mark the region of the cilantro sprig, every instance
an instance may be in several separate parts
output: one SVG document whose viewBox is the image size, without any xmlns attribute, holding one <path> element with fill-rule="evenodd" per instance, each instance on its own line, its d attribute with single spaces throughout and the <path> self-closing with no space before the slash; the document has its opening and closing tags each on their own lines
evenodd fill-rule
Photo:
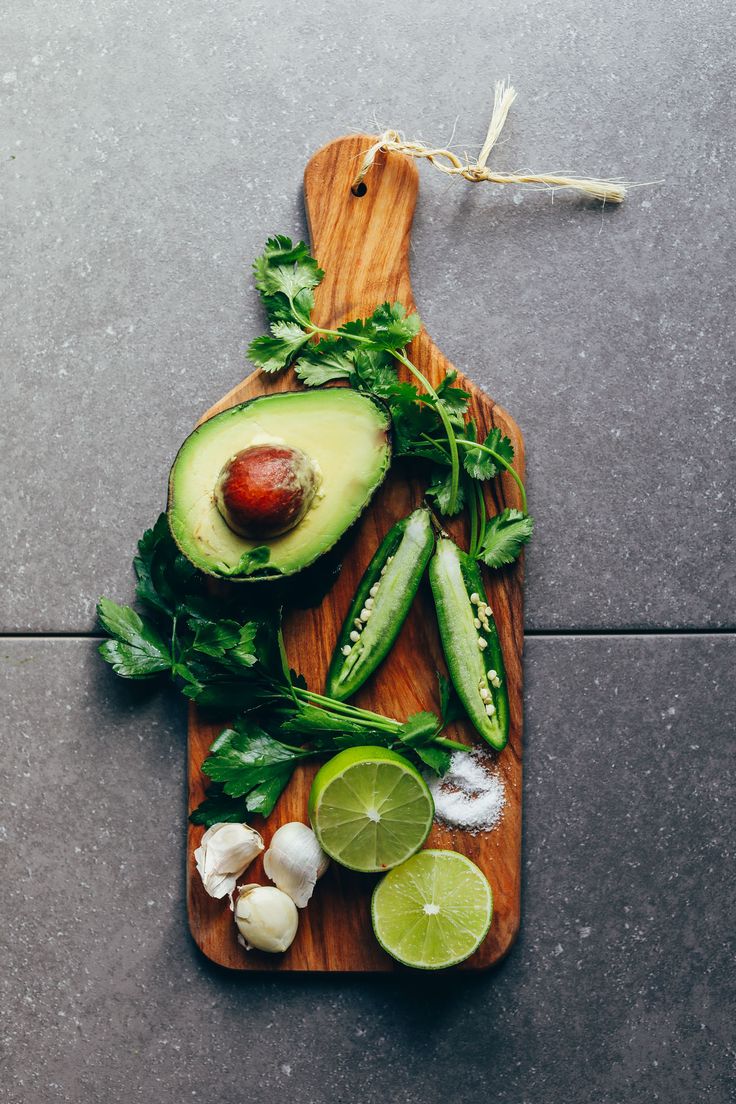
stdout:
<svg viewBox="0 0 736 1104">
<path fill-rule="evenodd" d="M 268 816 L 297 766 L 306 759 L 325 756 L 349 746 L 378 743 L 393 748 L 442 774 L 449 766 L 449 752 L 464 746 L 440 735 L 453 716 L 446 686 L 440 693 L 442 716 L 422 712 L 402 722 L 341 702 L 309 690 L 303 678 L 289 668 L 281 630 L 280 609 L 255 608 L 231 594 L 223 601 L 208 590 L 204 577 L 178 552 L 163 514 L 153 527 L 142 536 L 134 562 L 140 611 L 101 598 L 97 616 L 109 636 L 99 647 L 100 654 L 119 676 L 131 679 L 151 679 L 168 674 L 183 694 L 211 714 L 236 718 L 215 740 L 201 769 L 213 784 L 207 797 L 192 816 L 194 822 L 208 825 L 225 820 L 243 820 L 250 812 Z"/>
<path fill-rule="evenodd" d="M 534 522 L 528 517 L 525 486 L 514 466 L 513 443 L 495 427 L 481 442 L 474 421 L 466 421 L 470 394 L 455 385 L 457 372 L 448 373 L 435 388 L 408 356 L 407 348 L 421 330 L 420 318 L 399 303 L 381 303 L 368 318 L 351 320 L 334 330 L 313 323 L 314 290 L 325 276 L 305 243 L 278 236 L 270 239 L 252 267 L 269 323 L 269 334 L 256 338 L 249 347 L 250 360 L 269 374 L 293 366 L 299 379 L 309 388 L 344 379 L 353 387 L 381 398 L 390 407 L 396 454 L 430 464 L 430 481 L 426 495 L 441 514 L 452 517 L 467 507 L 470 517 L 470 554 L 492 566 L 514 562 L 507 557 L 515 551 L 515 559 L 530 536 Z M 502 553 L 495 552 L 501 522 L 487 519 L 481 483 L 497 477 L 507 471 L 519 486 L 524 524 L 515 525 L 513 540 L 505 538 Z M 397 365 L 402 365 L 422 388 L 399 377 Z"/>
</svg>

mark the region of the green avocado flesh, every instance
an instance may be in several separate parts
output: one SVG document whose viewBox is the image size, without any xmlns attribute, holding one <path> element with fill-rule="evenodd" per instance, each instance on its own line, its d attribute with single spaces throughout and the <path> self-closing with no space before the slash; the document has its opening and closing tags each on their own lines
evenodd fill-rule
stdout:
<svg viewBox="0 0 736 1104">
<path fill-rule="evenodd" d="M 246 552 L 266 544 L 271 555 L 257 578 L 295 574 L 329 550 L 358 517 L 387 473 L 391 456 L 388 410 L 367 395 L 345 388 L 328 388 L 314 391 L 286 392 L 261 397 L 228 409 L 206 421 L 187 438 L 176 457 L 170 476 L 168 514 L 172 535 L 183 554 L 199 569 L 213 575 L 236 579 L 250 577 L 231 574 Z M 268 540 L 248 540 L 231 530 L 217 508 L 214 494 L 219 474 L 228 460 L 250 445 L 279 443 L 301 450 L 316 464 L 320 479 L 319 489 L 305 517 L 290 531 Z"/>
</svg>

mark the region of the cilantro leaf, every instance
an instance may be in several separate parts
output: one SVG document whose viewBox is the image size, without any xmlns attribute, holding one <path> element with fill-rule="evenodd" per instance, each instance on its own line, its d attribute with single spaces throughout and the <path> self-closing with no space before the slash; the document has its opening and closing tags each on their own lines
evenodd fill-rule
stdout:
<svg viewBox="0 0 736 1104">
<path fill-rule="evenodd" d="M 467 391 L 452 386 L 457 377 L 457 371 L 453 370 L 446 374 L 435 389 L 439 399 L 454 422 L 462 428 L 464 424 L 464 416 L 467 410 L 470 396 Z M 434 406 L 435 401 L 432 396 L 426 396 L 425 401 Z"/>
<path fill-rule="evenodd" d="M 450 769 L 451 753 L 443 748 L 428 746 L 414 747 L 413 750 L 420 760 L 439 776 L 443 775 Z"/>
<path fill-rule="evenodd" d="M 426 496 L 434 500 L 440 512 L 450 516 L 451 493 L 451 486 L 452 472 L 448 470 L 439 473 L 427 489 Z M 461 480 L 459 485 L 454 508 L 451 514 L 457 514 L 463 509 L 465 498 L 465 491 Z"/>
<path fill-rule="evenodd" d="M 241 798 L 235 799 L 223 793 L 215 792 L 208 795 L 190 815 L 189 819 L 191 823 L 210 827 L 217 823 L 244 823 L 247 818 L 247 811 L 246 804 Z"/>
<path fill-rule="evenodd" d="M 410 716 L 401 726 L 397 734 L 399 739 L 408 746 L 414 748 L 421 747 L 427 744 L 438 734 L 438 719 L 433 713 L 425 712 L 420 712 Z"/>
<path fill-rule="evenodd" d="M 495 478 L 503 468 L 492 456 L 478 448 L 473 449 L 463 449 L 463 464 L 466 472 L 473 478 L 481 480 L 486 480 Z M 511 464 L 514 457 L 514 450 L 511 440 L 506 436 L 502 436 L 501 430 L 496 426 L 487 436 L 483 442 L 484 446 L 496 453 Z"/>
<path fill-rule="evenodd" d="M 397 302 L 393 304 L 385 302 L 376 309 L 366 323 L 370 328 L 369 335 L 375 345 L 383 349 L 396 351 L 410 343 L 413 338 L 417 336 L 421 329 L 421 321 L 417 313 L 407 314 L 406 309 L 402 304 Z"/>
<path fill-rule="evenodd" d="M 155 628 L 143 620 L 131 607 L 119 605 L 103 597 L 97 605 L 97 615 L 102 626 L 113 639 L 104 641 L 99 648 L 100 653 L 118 675 L 131 679 L 146 678 L 171 669 L 171 654 L 168 646 Z"/>
<path fill-rule="evenodd" d="M 309 340 L 310 334 L 304 331 L 297 322 L 277 321 L 271 324 L 270 328 L 272 336 L 265 335 L 254 338 L 248 349 L 248 358 L 266 373 L 275 373 L 287 367 Z"/>
<path fill-rule="evenodd" d="M 501 513 L 493 517 L 487 522 L 478 557 L 490 567 L 498 567 L 513 563 L 518 557 L 524 544 L 530 539 L 533 531 L 533 519 L 515 508 L 507 508 Z"/>
<path fill-rule="evenodd" d="M 317 386 L 333 380 L 349 378 L 353 370 L 352 350 L 349 342 L 344 338 L 325 338 L 317 344 L 308 344 L 294 367 L 297 375 L 308 387 Z"/>
<path fill-rule="evenodd" d="M 395 392 L 396 388 L 402 386 L 399 381 L 394 360 L 387 350 L 361 346 L 356 349 L 353 355 L 354 365 L 354 383 L 360 388 L 368 391 L 381 398 L 386 399 Z M 412 389 L 416 397 L 416 388 Z"/>
<path fill-rule="evenodd" d="M 210 778 L 222 784 L 225 794 L 234 797 L 244 796 L 257 787 L 278 778 L 285 785 L 299 760 L 308 756 L 306 752 L 298 753 L 273 738 L 248 718 L 242 718 L 232 727 L 223 731 L 212 744 L 209 756 L 202 765 L 202 771 Z"/>
<path fill-rule="evenodd" d="M 267 241 L 263 254 L 254 261 L 253 267 L 256 287 L 260 293 L 268 316 L 271 322 L 290 320 L 301 323 L 308 319 L 314 304 L 312 291 L 321 281 L 324 274 L 310 253 L 307 244 L 300 241 L 294 246 L 288 237 L 277 236 Z"/>
<path fill-rule="evenodd" d="M 217 564 L 217 571 L 224 576 L 250 576 L 267 564 L 270 558 L 270 548 L 266 545 L 262 545 L 245 552 L 234 566 L 230 567 L 223 563 Z"/>
</svg>

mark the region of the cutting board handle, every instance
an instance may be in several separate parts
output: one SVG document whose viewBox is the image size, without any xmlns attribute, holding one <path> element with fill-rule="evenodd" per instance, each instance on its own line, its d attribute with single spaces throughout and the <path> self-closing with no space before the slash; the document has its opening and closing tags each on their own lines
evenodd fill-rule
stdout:
<svg viewBox="0 0 736 1104">
<path fill-rule="evenodd" d="M 356 195 L 351 189 L 365 152 L 376 140 L 375 136 L 361 134 L 337 139 L 322 147 L 307 163 L 304 178 L 305 201 L 313 252 L 326 274 L 316 294 L 315 319 L 321 326 L 336 326 L 349 318 L 365 315 L 365 303 L 379 304 L 387 299 L 401 301 L 409 310 L 414 308 L 409 272 L 409 249 L 411 229 L 418 191 L 418 172 L 413 162 L 402 154 L 379 152 L 366 178 L 364 194 Z"/>
</svg>

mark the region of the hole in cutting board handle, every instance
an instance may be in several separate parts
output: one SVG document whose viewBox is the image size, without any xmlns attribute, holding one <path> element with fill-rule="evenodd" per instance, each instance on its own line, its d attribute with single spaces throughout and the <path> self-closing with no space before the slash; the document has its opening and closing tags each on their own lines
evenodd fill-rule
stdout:
<svg viewBox="0 0 736 1104">
<path fill-rule="evenodd" d="M 360 198 L 364 196 L 367 192 L 367 186 L 363 180 L 357 184 L 351 187 L 351 192 L 355 197 Z"/>
</svg>

